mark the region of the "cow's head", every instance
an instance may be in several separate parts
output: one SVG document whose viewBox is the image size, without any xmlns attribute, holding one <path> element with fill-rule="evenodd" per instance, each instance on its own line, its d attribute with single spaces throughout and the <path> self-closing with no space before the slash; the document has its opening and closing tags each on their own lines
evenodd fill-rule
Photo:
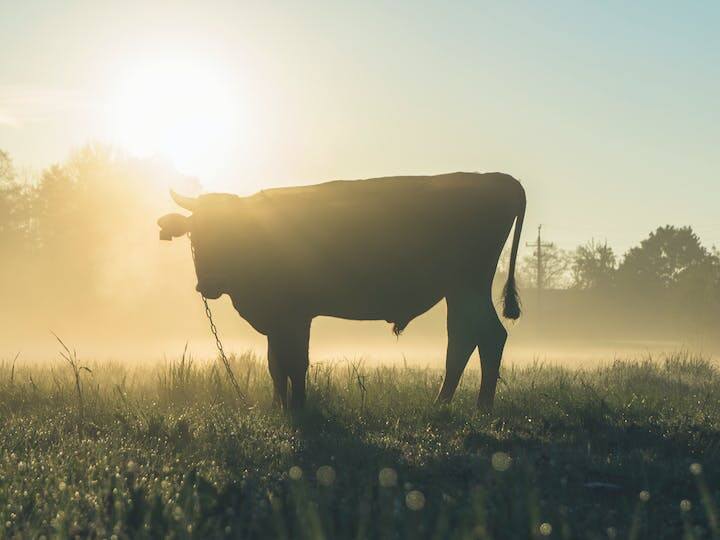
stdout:
<svg viewBox="0 0 720 540">
<path fill-rule="evenodd" d="M 215 299 L 228 291 L 226 275 L 228 271 L 227 264 L 223 264 L 223 244 L 224 237 L 221 222 L 229 198 L 237 201 L 237 197 L 229 195 L 206 195 L 195 198 L 183 196 L 171 191 L 172 198 L 181 207 L 193 213 L 189 216 L 173 213 L 161 217 L 157 222 L 160 228 L 160 240 L 169 240 L 186 235 L 191 238 L 196 274 L 198 281 L 196 289 L 207 298 Z"/>
</svg>

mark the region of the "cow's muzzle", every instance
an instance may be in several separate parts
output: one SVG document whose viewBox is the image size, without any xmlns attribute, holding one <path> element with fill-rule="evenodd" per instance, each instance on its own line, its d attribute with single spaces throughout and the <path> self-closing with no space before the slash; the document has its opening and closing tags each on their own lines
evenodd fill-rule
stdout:
<svg viewBox="0 0 720 540">
<path fill-rule="evenodd" d="M 206 285 L 206 284 L 201 285 L 199 282 L 196 287 L 196 291 L 200 293 L 203 296 L 208 299 L 218 299 L 223 293 L 219 288 Z"/>
</svg>

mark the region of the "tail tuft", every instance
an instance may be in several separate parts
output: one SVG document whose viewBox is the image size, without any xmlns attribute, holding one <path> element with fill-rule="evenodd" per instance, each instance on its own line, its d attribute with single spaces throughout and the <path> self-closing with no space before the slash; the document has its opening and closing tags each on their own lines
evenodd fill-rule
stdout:
<svg viewBox="0 0 720 540">
<path fill-rule="evenodd" d="M 503 314 L 505 318 L 515 320 L 519 318 L 521 313 L 521 307 L 520 300 L 514 277 L 512 274 L 506 282 L 503 292 Z"/>
<path fill-rule="evenodd" d="M 504 317 L 514 320 L 519 318 L 521 312 L 519 296 L 515 280 L 515 269 L 526 206 L 526 199 L 524 190 L 521 185 L 517 183 L 518 188 L 517 199 L 517 212 L 515 218 L 515 224 L 508 273 L 508 278 L 503 291 L 503 313 Z"/>
</svg>

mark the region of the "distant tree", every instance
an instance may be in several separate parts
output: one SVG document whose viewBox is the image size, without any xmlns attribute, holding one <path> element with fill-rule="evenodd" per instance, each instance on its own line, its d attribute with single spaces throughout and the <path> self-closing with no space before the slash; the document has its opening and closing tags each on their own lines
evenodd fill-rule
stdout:
<svg viewBox="0 0 720 540">
<path fill-rule="evenodd" d="M 607 243 L 601 244 L 597 243 L 593 240 L 586 244 L 578 247 L 572 254 L 571 259 L 573 286 L 577 288 L 584 289 L 606 288 L 612 283 L 616 271 L 617 265 L 616 257 L 611 247 Z"/>
<path fill-rule="evenodd" d="M 11 158 L 9 154 L 4 150 L 0 149 L 0 187 L 5 188 L 10 184 L 14 182 L 16 176 L 13 163 Z"/>
<path fill-rule="evenodd" d="M 709 256 L 699 263 L 689 267 L 678 275 L 674 288 L 680 298 L 686 301 L 690 301 L 696 305 L 701 304 L 717 304 L 720 300 L 720 259 L 715 251 L 709 253 Z"/>
<path fill-rule="evenodd" d="M 14 211 L 14 199 L 15 177 L 14 168 L 10 156 L 4 151 L 0 149 L 0 234 L 6 233 L 11 225 L 11 218 Z"/>
<path fill-rule="evenodd" d="M 568 286 L 570 281 L 569 277 L 570 259 L 567 253 L 563 250 L 553 245 L 554 246 L 542 248 L 542 260 L 543 288 L 550 289 L 564 288 Z M 537 287 L 537 256 L 534 254 L 523 257 L 520 269 L 521 282 L 526 286 L 531 287 Z"/>
<path fill-rule="evenodd" d="M 31 257 L 36 247 L 34 234 L 32 208 L 34 189 L 29 183 L 21 183 L 8 153 L 0 149 L 0 259 L 2 263 L 0 267 L 0 295 L 6 302 L 11 293 L 20 290 L 27 290 L 31 279 L 28 269 L 32 267 Z"/>
<path fill-rule="evenodd" d="M 36 208 L 38 239 L 42 252 L 43 261 L 53 267 L 54 276 L 66 282 L 65 293 L 73 293 L 73 287 L 82 291 L 82 295 L 88 296 L 92 294 L 103 271 L 108 268 L 115 241 L 121 241 L 124 235 L 118 231 L 129 231 L 140 219 L 127 219 L 128 212 L 139 207 L 137 203 L 143 187 L 139 177 L 146 181 L 134 162 L 102 145 L 89 145 L 74 152 L 65 163 L 53 165 L 44 170 L 38 182 Z"/>
<path fill-rule="evenodd" d="M 679 283 L 690 274 L 703 273 L 703 268 L 707 270 L 713 267 L 713 260 L 718 258 L 701 245 L 698 237 L 689 226 L 678 227 L 668 225 L 657 229 L 638 245 L 628 251 L 618 269 L 618 277 L 623 283 L 643 288 L 670 288 Z"/>
<path fill-rule="evenodd" d="M 43 171 L 37 189 L 37 198 L 35 206 L 35 213 L 38 219 L 39 239 L 42 246 L 47 249 L 54 245 L 58 251 L 64 250 L 63 241 L 73 234 L 73 230 L 78 223 L 77 183 L 67 168 L 56 164 Z"/>
<path fill-rule="evenodd" d="M 29 231 L 31 190 L 19 182 L 11 157 L 7 152 L 0 150 L 0 243 L 6 247 L 12 246 L 16 247 L 24 242 Z"/>
</svg>

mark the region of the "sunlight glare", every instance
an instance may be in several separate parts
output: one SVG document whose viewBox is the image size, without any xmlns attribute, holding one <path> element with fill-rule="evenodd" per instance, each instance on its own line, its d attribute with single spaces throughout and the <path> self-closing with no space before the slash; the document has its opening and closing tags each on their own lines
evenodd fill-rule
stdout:
<svg viewBox="0 0 720 540">
<path fill-rule="evenodd" d="M 238 107 L 227 80 L 223 79 L 221 70 L 209 68 L 198 62 L 157 62 L 135 66 L 120 82 L 117 94 L 110 107 L 110 127 L 111 137 L 115 144 L 140 157 L 159 155 L 170 160 L 181 173 L 207 178 L 219 169 L 238 143 Z"/>
</svg>

